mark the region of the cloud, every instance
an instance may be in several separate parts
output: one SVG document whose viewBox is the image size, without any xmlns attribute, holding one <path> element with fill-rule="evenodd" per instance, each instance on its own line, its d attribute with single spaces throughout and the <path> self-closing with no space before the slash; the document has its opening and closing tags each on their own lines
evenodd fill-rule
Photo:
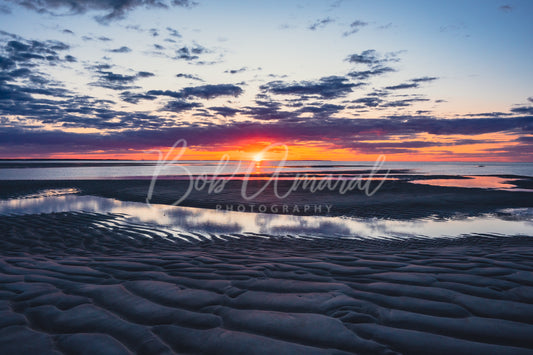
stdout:
<svg viewBox="0 0 533 355">
<path fill-rule="evenodd" d="M 170 111 L 178 113 L 181 112 L 190 110 L 197 107 L 202 107 L 202 104 L 193 102 L 188 102 L 181 100 L 175 100 L 167 103 L 161 110 L 166 111 Z"/>
<path fill-rule="evenodd" d="M 194 87 L 187 87 L 181 90 L 184 98 L 195 97 L 206 99 L 212 99 L 221 96 L 231 96 L 236 97 L 242 94 L 243 90 L 239 87 L 235 85 L 231 84 L 220 84 L 216 85 L 206 85 Z"/>
<path fill-rule="evenodd" d="M 179 78 L 184 78 L 198 81 L 202 81 L 203 82 L 204 80 L 197 76 L 192 74 L 191 74 L 180 73 L 175 76 Z"/>
<path fill-rule="evenodd" d="M 103 70 L 107 70 L 112 68 L 112 65 L 107 63 L 100 63 L 102 64 L 97 64 L 91 65 L 86 68 L 91 69 L 93 69 L 98 71 Z"/>
<path fill-rule="evenodd" d="M 388 67 L 379 67 L 379 66 L 370 70 L 360 71 L 353 71 L 348 73 L 347 75 L 355 79 L 361 80 L 365 80 L 370 78 L 370 77 L 382 75 L 391 72 L 395 72 L 394 68 Z"/>
<path fill-rule="evenodd" d="M 232 117 L 236 115 L 237 113 L 241 112 L 241 110 L 223 106 L 225 107 L 209 107 L 209 110 L 214 111 L 215 111 L 215 113 L 220 115 L 224 117 Z"/>
<path fill-rule="evenodd" d="M 180 59 L 188 61 L 191 61 L 199 59 L 199 55 L 208 52 L 208 51 L 205 47 L 198 45 L 194 45 L 196 46 L 190 47 L 184 46 L 176 51 L 176 55 L 173 59 Z"/>
<path fill-rule="evenodd" d="M 418 102 L 428 102 L 432 100 L 426 98 L 415 96 L 416 97 L 397 99 L 390 99 L 391 95 L 386 91 L 377 91 L 372 93 L 371 93 L 364 97 L 349 101 L 352 103 L 361 104 L 368 108 L 376 108 L 399 107 L 407 107 L 412 105 Z M 404 97 L 408 95 L 395 95 L 391 97 Z M 426 113 L 422 111 L 416 114 Z M 355 108 L 365 108 L 361 106 Z"/>
<path fill-rule="evenodd" d="M 374 67 L 373 69 L 378 67 L 382 67 L 385 63 L 392 62 L 399 62 L 398 54 L 402 51 L 396 52 L 389 52 L 384 55 L 380 55 L 376 50 L 370 49 L 364 51 L 360 53 L 355 53 L 350 55 L 345 58 L 345 61 L 356 64 L 361 64 Z"/>
<path fill-rule="evenodd" d="M 106 24 L 112 21 L 125 18 L 128 12 L 137 8 L 159 8 L 182 7 L 191 7 L 195 5 L 195 2 L 188 0 L 160 0 L 156 1 L 152 0 L 79 0 L 75 1 L 67 0 L 6 0 L 8 1 L 39 13 L 47 13 L 60 16 L 84 14 L 91 11 L 106 12 L 102 15 L 94 16 L 99 23 Z"/>
<path fill-rule="evenodd" d="M 466 114 L 463 116 L 467 117 L 501 117 L 506 116 L 513 115 L 512 113 L 496 112 L 485 112 L 484 113 Z"/>
<path fill-rule="evenodd" d="M 235 85 L 231 84 L 220 84 L 216 85 L 206 85 L 194 87 L 187 87 L 181 90 L 181 92 L 184 98 L 195 97 L 206 99 L 212 99 L 221 96 L 231 96 L 236 97 L 242 94 L 243 90 L 239 87 Z"/>
<path fill-rule="evenodd" d="M 180 38 L 182 37 L 180 33 L 177 30 L 170 27 L 168 27 L 166 28 L 169 33 L 169 35 L 176 38 Z"/>
<path fill-rule="evenodd" d="M 73 56 L 62 53 L 70 49 L 70 46 L 60 41 L 53 40 L 41 41 L 25 39 L 19 36 L 2 31 L 0 31 L 0 85 L 4 82 L 12 82 L 18 79 L 24 80 L 9 89 L 4 88 L 4 92 L 16 90 L 28 90 L 33 86 L 41 86 L 52 83 L 52 81 L 41 69 L 42 66 L 54 66 L 60 63 L 71 63 L 77 60 Z"/>
<path fill-rule="evenodd" d="M 323 140 L 327 137 L 328 141 L 340 148 L 351 148 L 363 153 L 416 153 L 417 149 L 433 146 L 440 146 L 460 144 L 473 144 L 473 140 L 463 141 L 438 142 L 417 140 L 392 141 L 387 139 L 402 136 L 410 137 L 419 133 L 425 133 L 441 135 L 477 135 L 496 132 L 508 132 L 528 137 L 533 131 L 533 117 L 488 118 L 464 119 L 419 118 L 407 116 L 395 116 L 388 119 L 342 119 L 328 120 L 311 118 L 309 124 L 303 125 L 298 121 L 235 122 L 230 124 L 200 126 L 196 125 L 174 126 L 141 130 L 131 128 L 106 134 L 85 134 L 56 131 L 47 131 L 27 130 L 11 127 L 0 127 L 0 139 L 4 144 L 4 156 L 23 146 L 26 153 L 29 146 L 38 147 L 40 154 L 55 151 L 81 152 L 94 150 L 131 149 L 141 150 L 173 144 L 177 139 L 186 138 L 190 146 L 201 146 L 205 147 L 238 145 L 241 140 L 257 137 L 290 143 Z M 485 156 L 515 153 L 526 157 L 532 151 L 530 142 L 527 138 L 512 151 L 513 147 L 498 148 L 502 153 L 490 153 Z M 128 119 L 144 122 L 146 126 L 161 124 L 156 118 L 148 116 L 120 115 L 120 124 L 125 125 Z M 110 125 L 114 122 L 107 121 L 100 123 Z M 378 139 L 385 142 L 370 142 Z M 98 123 L 97 119 L 90 123 Z"/>
<path fill-rule="evenodd" d="M 367 107 L 376 107 L 382 103 L 384 101 L 380 98 L 375 96 L 368 96 L 366 97 L 357 99 L 350 101 L 353 103 L 360 103 L 366 106 Z"/>
<path fill-rule="evenodd" d="M 327 18 L 319 19 L 318 19 L 307 28 L 313 31 L 314 31 L 320 28 L 323 28 L 329 24 L 334 22 L 334 20 L 328 17 Z"/>
<path fill-rule="evenodd" d="M 231 84 L 219 84 L 215 85 L 205 85 L 193 87 L 186 87 L 179 91 L 161 90 L 152 90 L 147 93 L 149 95 L 163 96 L 167 96 L 179 99 L 187 99 L 193 97 L 204 99 L 212 99 L 221 96 L 232 96 L 236 97 L 242 94 L 243 90 L 239 87 L 235 85 Z"/>
<path fill-rule="evenodd" d="M 244 72 L 248 69 L 245 67 L 241 67 L 243 68 L 237 69 L 228 70 L 224 71 L 224 73 L 235 74 Z"/>
<path fill-rule="evenodd" d="M 356 20 L 350 24 L 350 29 L 342 34 L 344 35 L 342 36 L 346 37 L 356 33 L 359 32 L 360 29 L 368 25 L 368 24 L 369 23 L 358 20 Z"/>
<path fill-rule="evenodd" d="M 4 43 L 0 50 L 1 54 L 3 51 L 2 61 L 4 64 L 10 62 L 18 63 L 20 65 L 29 65 L 30 62 L 34 60 L 43 61 L 53 65 L 53 64 L 63 61 L 60 57 L 59 52 L 70 49 L 70 46 L 60 41 L 52 40 L 43 41 L 31 40 L 26 40 L 17 36 L 4 32 L 0 34 L 13 38 Z"/>
<path fill-rule="evenodd" d="M 409 99 L 405 99 L 392 101 L 382 104 L 381 107 L 406 107 L 411 105 L 416 102 L 425 102 L 430 101 L 429 99 L 421 98 L 413 98 Z"/>
<path fill-rule="evenodd" d="M 385 87 L 385 89 L 390 90 L 397 90 L 414 88 L 418 88 L 420 83 L 430 82 L 434 81 L 438 79 L 437 77 L 429 77 L 425 76 L 427 77 L 423 77 L 411 79 L 409 83 L 404 83 L 397 85 L 389 86 Z"/>
<path fill-rule="evenodd" d="M 511 112 L 518 114 L 524 114 L 533 115 L 533 106 L 523 106 L 519 107 L 516 107 L 511 109 Z"/>
<path fill-rule="evenodd" d="M 327 77 L 324 77 L 317 81 L 311 81 L 293 82 L 289 83 L 281 81 L 273 81 L 261 86 L 261 90 L 275 94 L 288 95 L 317 95 L 323 98 L 329 99 L 343 97 L 352 91 L 353 88 L 363 85 L 362 83 L 355 84 L 350 82 L 347 78 L 339 76 L 331 76 Z"/>
<path fill-rule="evenodd" d="M 396 90 L 414 88 L 418 88 L 419 86 L 419 84 L 414 82 L 410 83 L 406 83 L 390 86 L 385 87 L 385 89 L 390 90 Z"/>
<path fill-rule="evenodd" d="M 345 60 L 351 63 L 362 64 L 372 65 L 381 64 L 382 61 L 375 50 L 366 50 L 358 54 L 359 53 L 357 53 L 350 55 Z"/>
<path fill-rule="evenodd" d="M 447 145 L 443 142 L 423 141 L 405 141 L 403 142 L 382 142 L 376 143 L 358 142 L 354 142 L 347 146 L 351 148 L 355 148 L 363 150 L 367 152 L 377 152 L 382 151 L 386 148 L 422 148 L 440 146 Z M 402 149 L 401 152 L 405 152 L 407 150 Z M 388 152 L 394 152 L 394 150 L 388 150 Z"/>
<path fill-rule="evenodd" d="M 346 97 L 362 84 L 355 81 L 366 80 L 395 70 L 381 64 L 394 58 L 379 55 L 374 51 L 360 53 L 365 70 L 353 71 L 345 76 L 330 76 L 304 81 L 292 81 L 285 79 L 264 84 L 255 102 L 239 106 L 235 103 L 219 103 L 215 100 L 217 106 L 203 107 L 204 101 L 220 97 L 236 97 L 243 94 L 243 84 L 194 85 L 203 83 L 188 83 L 188 87 L 179 86 L 173 90 L 133 90 L 145 78 L 153 77 L 154 73 L 147 71 L 120 71 L 113 66 L 105 63 L 86 68 L 91 70 L 98 85 L 120 91 L 114 94 L 118 102 L 101 100 L 62 88 L 61 83 L 55 82 L 38 66 L 59 63 L 66 67 L 77 59 L 69 54 L 69 45 L 58 41 L 31 41 L 2 34 L 0 45 L 0 115 L 2 119 L 1 136 L 10 133 L 20 136 L 10 138 L 5 142 L 35 138 L 37 143 L 58 147 L 79 138 L 79 147 L 85 142 L 85 150 L 103 139 L 108 142 L 103 145 L 120 149 L 155 146 L 160 133 L 163 140 L 185 136 L 196 144 L 209 144 L 209 140 L 222 144 L 233 144 L 244 136 L 270 136 L 277 139 L 302 142 L 308 140 L 329 142 L 366 151 L 407 151 L 420 148 L 429 143 L 414 138 L 418 133 L 447 134 L 479 134 L 483 132 L 506 132 L 525 134 L 532 132 L 530 98 L 527 103 L 512 109 L 513 117 L 496 116 L 447 120 L 429 117 L 398 116 L 383 118 L 354 119 L 353 113 L 345 105 L 355 103 L 363 107 L 403 107 L 429 100 L 416 96 L 406 96 L 391 92 L 378 91 L 352 101 L 330 102 L 326 100 Z M 99 135 L 68 135 L 64 132 L 49 133 L 43 132 L 43 126 L 61 128 L 93 128 L 102 131 Z M 143 100 L 151 100 L 164 111 L 153 114 L 136 110 L 125 103 L 136 104 Z M 398 136 L 411 137 L 409 141 L 402 142 L 370 143 L 362 140 L 378 137 L 387 140 Z M 431 76 L 413 78 L 404 84 L 421 86 L 438 78 Z M 189 111 L 191 120 L 180 120 L 167 112 L 182 113 Z M 196 116 L 217 118 L 209 121 L 204 119 L 201 124 L 189 122 Z M 176 78 L 202 80 L 197 75 L 181 73 Z M 65 137 L 65 142 L 51 140 Z M 238 120 L 221 118 L 237 116 Z M 357 145 L 354 141 L 365 143 Z"/>
<path fill-rule="evenodd" d="M 129 91 L 125 91 L 120 94 L 121 99 L 126 102 L 134 104 L 138 103 L 141 100 L 154 100 L 157 98 L 156 96 L 139 93 L 133 93 Z"/>
<path fill-rule="evenodd" d="M 6 74 L 12 78 L 27 77 L 31 74 L 31 71 L 27 68 L 20 68 L 7 73 Z"/>
<path fill-rule="evenodd" d="M 137 86 L 132 86 L 130 85 L 139 79 L 154 76 L 154 74 L 149 72 L 140 71 L 134 75 L 126 75 L 115 73 L 110 71 L 102 70 L 97 70 L 98 80 L 97 82 L 91 83 L 91 85 L 96 86 L 102 87 L 115 90 L 125 90 L 129 89 L 138 88 Z"/>
<path fill-rule="evenodd" d="M 533 103 L 533 97 L 528 97 L 527 101 L 528 99 L 528 101 Z"/>
<path fill-rule="evenodd" d="M 293 112 L 281 110 L 275 107 L 260 107 L 256 106 L 254 107 L 247 107 L 246 114 L 255 119 L 260 120 L 284 120 L 293 118 L 298 115 L 293 113 Z"/>
<path fill-rule="evenodd" d="M 525 143 L 533 145 L 533 136 L 522 136 L 516 139 L 518 140 L 515 141 L 521 142 L 525 142 Z"/>
<path fill-rule="evenodd" d="M 0 56 L 0 69 L 4 70 L 8 69 L 15 68 L 16 65 L 14 61 L 8 58 Z"/>
<path fill-rule="evenodd" d="M 66 55 L 64 58 L 65 61 L 73 63 L 71 62 L 77 62 L 77 59 L 74 57 L 70 55 Z"/>
<path fill-rule="evenodd" d="M 153 45 L 156 50 L 151 52 L 151 53 L 171 59 L 187 61 L 192 64 L 201 65 L 210 65 L 220 63 L 223 57 L 223 53 L 218 53 L 214 50 L 209 49 L 197 43 L 193 42 L 193 45 L 180 45 L 179 47 L 176 45 L 170 45 L 166 48 L 174 48 L 174 55 L 170 52 L 165 52 L 165 46 L 155 43 Z M 165 38 L 164 41 L 170 43 L 177 44 L 178 42 L 172 38 Z M 210 60 L 205 60 L 201 57 L 206 56 L 210 57 Z"/>
<path fill-rule="evenodd" d="M 437 77 L 427 77 L 428 76 L 419 78 L 411 79 L 412 82 L 420 83 L 421 82 L 429 82 L 434 81 L 438 79 Z"/>
<path fill-rule="evenodd" d="M 344 106 L 331 104 L 324 104 L 315 106 L 311 105 L 307 105 L 303 107 L 296 112 L 300 113 L 312 113 L 314 118 L 329 118 L 333 114 L 337 113 L 345 108 Z"/>
<path fill-rule="evenodd" d="M 298 115 L 290 111 L 285 111 L 280 109 L 282 105 L 278 102 L 269 99 L 265 96 L 263 100 L 255 100 L 256 106 L 248 106 L 241 112 L 255 119 L 260 120 L 285 120 L 293 118 Z M 257 95 L 261 97 L 263 95 Z"/>
<path fill-rule="evenodd" d="M 160 128 L 172 124 L 167 119 L 140 112 L 128 112 L 111 109 L 110 105 L 115 103 L 113 101 L 96 99 L 88 96 L 77 95 L 60 87 L 54 87 L 49 83 L 41 84 L 32 86 L 25 86 L 19 83 L 11 84 L 0 82 L 0 116 L 9 117 L 9 124 L 19 128 L 28 127 L 35 129 L 40 129 L 46 124 L 66 128 L 72 127 L 95 128 L 100 130 L 113 129 L 151 129 Z M 112 73 L 106 75 L 112 85 L 119 86 L 132 80 L 129 76 L 119 75 Z M 23 71 L 18 69 L 13 75 L 23 75 L 31 78 L 36 74 L 23 67 Z"/>
<path fill-rule="evenodd" d="M 128 83 L 135 81 L 137 79 L 137 75 L 124 75 L 111 72 L 107 71 L 101 71 L 100 74 L 101 74 L 100 78 L 105 81 L 111 82 L 115 82 Z"/>
<path fill-rule="evenodd" d="M 137 73 L 137 76 L 141 78 L 152 77 L 156 75 L 152 73 L 150 73 L 152 72 L 141 71 Z"/>
<path fill-rule="evenodd" d="M 109 51 L 107 52 L 118 53 L 128 53 L 132 51 L 129 47 L 123 46 L 122 47 L 114 49 L 107 50 Z"/>
</svg>

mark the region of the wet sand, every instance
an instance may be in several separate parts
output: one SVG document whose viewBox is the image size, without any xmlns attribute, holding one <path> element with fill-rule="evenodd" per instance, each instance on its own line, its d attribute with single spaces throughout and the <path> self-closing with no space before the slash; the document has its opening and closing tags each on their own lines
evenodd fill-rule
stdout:
<svg viewBox="0 0 533 355">
<path fill-rule="evenodd" d="M 340 195 L 338 191 L 318 191 L 311 193 L 307 190 L 299 189 L 291 193 L 287 198 L 280 200 L 274 194 L 271 185 L 261 194 L 250 202 L 241 197 L 242 180 L 228 181 L 222 193 L 210 194 L 206 189 L 199 191 L 193 189 L 186 199 L 178 205 L 183 206 L 226 210 L 229 206 L 236 210 L 239 205 L 244 205 L 248 213 L 251 205 L 267 205 L 266 213 L 274 205 L 302 206 L 327 205 L 332 207 L 328 210 L 322 206 L 321 215 L 407 219 L 429 217 L 445 218 L 459 214 L 473 216 L 485 213 L 492 213 L 500 209 L 513 208 L 533 207 L 533 191 L 509 191 L 490 189 L 434 186 L 410 183 L 410 179 L 430 179 L 438 176 L 404 176 L 398 181 L 387 181 L 370 197 L 358 188 Z M 3 181 L 0 185 L 0 198 L 14 198 L 37 193 L 44 189 L 67 188 L 76 188 L 82 194 L 113 198 L 124 201 L 145 202 L 150 184 L 150 180 L 133 180 L 87 180 L 73 181 L 69 180 Z M 186 193 L 190 181 L 178 180 L 157 180 L 150 202 L 158 204 L 172 204 Z M 266 182 L 260 180 L 249 183 L 248 195 L 259 190 Z M 508 176 L 509 181 L 524 186 L 532 178 Z M 282 194 L 290 188 L 292 181 L 279 181 L 279 192 Z M 312 207 L 307 213 L 303 208 L 299 212 L 290 209 L 289 214 L 317 214 Z M 375 189 L 380 181 L 373 181 L 370 185 L 370 192 Z M 280 207 L 277 213 L 284 213 Z"/>
<path fill-rule="evenodd" d="M 127 221 L 119 213 L 71 212 L 0 216 L 0 353 L 5 354 L 340 354 L 346 353 L 369 354 L 533 354 L 533 236 L 469 235 L 459 238 L 351 239 L 297 235 L 272 236 L 255 233 L 186 233 L 173 235 L 166 230 Z M 355 194 L 342 200 L 338 213 L 371 213 L 359 205 L 366 198 L 366 208 L 382 217 L 394 214 L 406 217 L 463 212 L 472 214 L 498 208 L 532 206 L 527 193 L 470 189 L 442 188 L 399 182 L 385 185 L 375 200 Z M 39 192 L 44 188 L 76 188 L 87 194 L 143 201 L 148 181 L 82 181 L 6 182 L 0 189 L 0 196 L 12 198 Z M 222 197 L 193 195 L 188 203 L 213 208 L 215 203 L 239 201 L 234 192 Z M 164 195 L 176 187 L 175 182 L 162 183 L 153 198 L 159 202 L 171 201 Z M 291 197 L 299 203 L 313 201 L 302 194 Z M 387 209 L 377 208 L 387 201 L 393 205 Z M 334 198 L 325 193 L 322 198 Z"/>
<path fill-rule="evenodd" d="M 1 217 L 0 223 L 0 286 L 0 352 L 7 354 L 89 353 L 120 354 L 212 353 L 216 354 L 349 353 L 387 354 L 401 353 L 468 354 L 527 354 L 533 352 L 533 245 L 529 237 L 467 237 L 456 240 L 448 239 L 392 241 L 297 238 L 292 236 L 270 238 L 263 235 L 213 234 L 208 238 L 165 238 L 164 233 L 136 225 L 120 228 L 112 228 L 119 215 L 71 212 Z"/>
</svg>

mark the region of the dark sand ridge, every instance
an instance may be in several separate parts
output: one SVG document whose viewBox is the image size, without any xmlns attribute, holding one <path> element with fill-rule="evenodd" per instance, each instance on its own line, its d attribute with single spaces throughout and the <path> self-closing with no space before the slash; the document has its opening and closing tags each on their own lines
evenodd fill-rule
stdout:
<svg viewBox="0 0 533 355">
<path fill-rule="evenodd" d="M 0 217 L 0 353 L 5 354 L 129 354 L 202 353 L 225 354 L 282 354 L 286 353 L 325 354 L 357 353 L 508 354 L 531 354 L 533 350 L 533 246 L 530 237 L 479 236 L 451 239 L 389 241 L 385 240 L 299 239 L 294 236 L 270 238 L 264 235 L 212 234 L 210 239 L 164 239 L 165 232 L 134 225 L 112 228 L 121 216 L 109 214 L 71 212 L 35 215 Z"/>
<path fill-rule="evenodd" d="M 473 188 L 444 187 L 413 184 L 406 181 L 386 181 L 374 195 L 370 197 L 358 189 L 342 194 L 337 191 L 319 191 L 312 193 L 301 189 L 291 193 L 288 198 L 281 200 L 274 195 L 271 186 L 260 195 L 251 201 L 244 200 L 241 196 L 242 181 L 229 181 L 220 194 L 209 194 L 206 189 L 202 191 L 194 191 L 179 205 L 215 209 L 219 204 L 224 210 L 227 205 L 250 204 L 270 206 L 284 204 L 291 205 L 332 205 L 330 215 L 342 215 L 360 217 L 371 217 L 401 219 L 417 218 L 430 216 L 443 217 L 452 216 L 456 214 L 471 215 L 494 212 L 499 209 L 508 208 L 533 207 L 533 192 L 519 192 Z M 44 189 L 63 188 L 78 188 L 82 194 L 114 198 L 126 201 L 145 202 L 151 180 L 96 180 L 74 181 L 65 180 L 39 181 L 3 181 L 0 185 L 0 198 L 13 198 L 36 193 Z M 190 181 L 178 180 L 157 180 L 151 202 L 161 204 L 172 204 L 186 192 Z M 249 190 L 251 194 L 263 185 L 265 181 L 251 181 Z M 292 181 L 280 181 L 280 194 L 286 192 Z M 522 177 L 520 184 L 527 187 L 527 181 Z M 371 191 L 379 183 L 375 181 L 370 186 Z M 519 177 L 509 178 L 513 180 Z"/>
</svg>

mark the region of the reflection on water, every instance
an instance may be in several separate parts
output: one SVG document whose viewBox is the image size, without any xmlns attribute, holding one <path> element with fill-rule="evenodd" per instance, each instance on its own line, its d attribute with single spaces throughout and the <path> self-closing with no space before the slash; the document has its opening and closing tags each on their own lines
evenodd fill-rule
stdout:
<svg viewBox="0 0 533 355">
<path fill-rule="evenodd" d="M 23 196 L 23 198 L 28 199 L 45 197 L 60 196 L 65 195 L 76 194 L 80 192 L 80 190 L 76 188 L 58 188 L 56 189 L 45 189 L 38 192 L 34 194 L 30 194 Z"/>
<path fill-rule="evenodd" d="M 411 183 L 429 185 L 435 186 L 454 187 L 477 188 L 504 189 L 511 189 L 516 186 L 508 183 L 510 179 L 505 178 L 490 176 L 465 176 L 464 178 L 458 179 L 438 179 L 416 180 L 411 181 Z"/>
<path fill-rule="evenodd" d="M 114 214 L 119 222 L 114 222 L 113 227 L 120 222 L 123 227 L 134 224 L 143 228 L 151 228 L 168 232 L 178 238 L 183 234 L 195 237 L 196 234 L 209 238 L 214 234 L 239 234 L 254 233 L 271 236 L 293 235 L 319 237 L 370 238 L 390 238 L 416 236 L 421 237 L 455 237 L 467 234 L 514 235 L 531 235 L 533 224 L 533 209 L 508 210 L 504 210 L 505 219 L 490 215 L 474 217 L 439 220 L 429 218 L 413 220 L 394 220 L 315 216 L 300 216 L 222 211 L 175 206 L 157 205 L 149 206 L 143 203 L 125 202 L 113 199 L 92 196 L 64 195 L 62 196 L 26 198 L 6 200 L 0 200 L 0 215 L 15 214 L 33 214 L 59 212 L 79 211 Z"/>
</svg>

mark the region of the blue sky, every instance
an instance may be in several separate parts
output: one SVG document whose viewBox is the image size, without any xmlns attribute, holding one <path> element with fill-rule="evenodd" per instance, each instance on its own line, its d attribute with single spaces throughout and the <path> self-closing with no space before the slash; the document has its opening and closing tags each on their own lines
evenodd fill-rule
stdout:
<svg viewBox="0 0 533 355">
<path fill-rule="evenodd" d="M 218 150 L 235 150 L 248 137 L 260 137 L 265 142 L 284 140 L 296 145 L 311 144 L 327 152 L 335 149 L 353 153 L 355 157 L 370 157 L 381 152 L 401 157 L 412 154 L 434 159 L 453 159 L 462 155 L 470 159 L 528 160 L 531 155 L 533 100 L 532 25 L 533 1 L 196 1 L 155 2 L 151 1 L 77 1 L 75 9 L 65 0 L 0 1 L 0 120 L 0 154 L 5 157 L 53 156 L 62 153 L 93 155 L 96 151 L 121 154 L 170 145 L 183 134 L 199 151 L 214 143 Z"/>
</svg>

